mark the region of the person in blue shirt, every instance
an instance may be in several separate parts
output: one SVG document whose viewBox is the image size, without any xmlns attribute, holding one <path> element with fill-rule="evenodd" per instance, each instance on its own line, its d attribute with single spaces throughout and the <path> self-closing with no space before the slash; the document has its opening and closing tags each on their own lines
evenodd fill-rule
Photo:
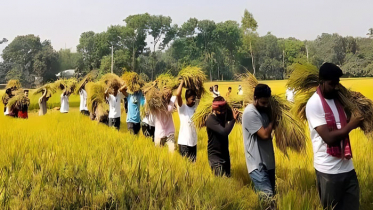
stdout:
<svg viewBox="0 0 373 210">
<path fill-rule="evenodd" d="M 131 134 L 138 134 L 140 130 L 141 126 L 140 109 L 141 104 L 143 104 L 144 98 L 142 91 L 138 91 L 132 94 L 131 94 L 127 92 L 126 91 L 124 95 L 126 96 L 128 103 L 128 107 L 127 118 L 126 123 L 127 121 L 127 127 Z"/>
</svg>

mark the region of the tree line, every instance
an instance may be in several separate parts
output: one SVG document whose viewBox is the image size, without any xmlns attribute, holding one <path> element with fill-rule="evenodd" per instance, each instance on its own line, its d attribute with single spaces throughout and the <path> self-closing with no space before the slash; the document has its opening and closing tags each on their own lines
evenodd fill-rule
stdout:
<svg viewBox="0 0 373 210">
<path fill-rule="evenodd" d="M 299 40 L 295 38 L 279 38 L 269 32 L 263 36 L 259 36 L 257 29 L 259 25 L 251 13 L 245 9 L 241 22 L 229 20 L 217 23 L 212 20 L 199 20 L 192 17 L 181 25 L 173 24 L 171 17 L 160 15 L 141 14 L 131 15 L 123 20 L 123 25 L 112 25 L 102 32 L 87 31 L 81 34 L 75 53 L 68 49 L 54 50 L 49 40 L 41 41 L 39 37 L 34 35 L 18 36 L 3 50 L 2 56 L 3 60 L 0 64 L 0 84 L 10 79 L 19 79 L 22 83 L 31 85 L 35 83 L 35 78 L 43 78 L 43 83 L 55 79 L 55 74 L 65 69 L 74 69 L 83 74 L 97 68 L 102 75 L 111 71 L 111 53 L 113 49 L 114 64 L 113 71 L 120 76 L 124 71 L 134 71 L 151 80 L 161 73 L 168 72 L 175 75 L 185 66 L 194 65 L 202 67 L 210 80 L 235 80 L 235 75 L 248 71 L 252 72 L 258 79 L 286 79 L 291 72 L 294 63 L 310 63 L 318 67 L 324 62 L 331 62 L 340 66 L 348 77 L 358 77 L 373 76 L 373 28 L 369 29 L 368 37 L 344 37 L 337 34 L 329 34 L 323 33 L 314 40 Z"/>
</svg>

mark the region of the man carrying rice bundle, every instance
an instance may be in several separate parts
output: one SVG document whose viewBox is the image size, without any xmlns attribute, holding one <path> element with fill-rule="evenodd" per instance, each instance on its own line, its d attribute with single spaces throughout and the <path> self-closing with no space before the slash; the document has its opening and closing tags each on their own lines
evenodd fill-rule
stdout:
<svg viewBox="0 0 373 210">
<path fill-rule="evenodd" d="M 348 120 L 341 102 L 338 98 L 337 91 L 337 87 L 339 86 L 340 78 L 343 74 L 341 69 L 336 65 L 329 63 L 325 63 L 320 67 L 319 72 L 320 83 L 316 91 L 308 101 L 306 107 L 306 115 L 309 126 L 313 146 L 314 158 L 314 166 L 316 171 L 317 183 L 320 198 L 323 208 L 344 209 L 359 209 L 359 185 L 358 181 L 352 160 L 352 151 L 349 137 L 349 133 L 360 125 L 363 120 L 363 116 L 353 116 Z"/>
<path fill-rule="evenodd" d="M 85 89 L 85 86 L 88 81 L 86 80 L 80 88 L 80 90 L 78 90 L 80 98 L 80 110 L 81 114 L 88 116 L 90 115 L 89 110 L 88 112 L 87 101 L 87 93 Z"/>
<path fill-rule="evenodd" d="M 41 96 L 38 101 L 39 107 L 39 116 L 42 116 L 46 114 L 47 112 L 47 102 L 49 99 L 51 95 L 49 95 L 47 94 L 47 90 L 45 87 L 42 91 L 41 89 L 42 96 Z"/>
<path fill-rule="evenodd" d="M 69 111 L 69 97 L 71 93 L 70 91 L 66 90 L 61 94 L 61 105 L 60 112 L 63 113 L 68 113 Z"/>
<path fill-rule="evenodd" d="M 110 87 L 112 88 L 113 92 L 111 95 L 109 92 L 109 88 L 106 89 L 105 93 L 105 97 L 109 104 L 109 127 L 115 127 L 119 132 L 120 127 L 121 107 L 121 100 L 125 98 L 124 94 L 126 93 L 126 87 L 125 85 L 121 86 L 121 85 L 118 81 L 114 80 L 111 84 Z"/>
<path fill-rule="evenodd" d="M 271 133 L 274 127 L 274 121 L 270 119 L 270 111 L 269 105 L 271 94 L 271 90 L 269 86 L 264 84 L 259 84 L 255 87 L 254 94 L 254 101 L 245 108 L 243 115 L 243 121 L 242 125 L 246 162 L 249 174 L 254 185 L 256 191 L 260 193 L 261 200 L 271 199 L 275 194 L 275 159 Z"/>
<path fill-rule="evenodd" d="M 11 88 L 7 88 L 5 93 L 2 97 L 2 101 L 4 106 L 4 114 L 6 117 L 9 113 L 9 108 L 7 106 L 9 99 L 11 99 L 13 97 L 12 90 Z"/>
<path fill-rule="evenodd" d="M 132 94 L 128 93 L 127 94 L 127 89 L 123 89 L 123 93 L 124 95 L 127 99 L 128 105 L 128 109 L 126 123 L 127 121 L 127 127 L 131 134 L 135 134 L 135 135 L 139 133 L 141 126 L 140 110 L 141 102 L 144 101 L 144 97 L 142 93 L 142 91 L 137 91 Z"/>
<path fill-rule="evenodd" d="M 223 97 L 219 96 L 214 98 L 212 106 L 212 113 L 208 117 L 206 121 L 207 132 L 208 136 L 208 158 L 210 166 L 215 175 L 218 176 L 227 175 L 225 176 L 230 177 L 231 166 L 230 162 L 229 145 L 228 137 L 233 128 L 238 116 L 238 112 L 236 109 L 232 111 L 228 107 L 227 103 Z"/>
<path fill-rule="evenodd" d="M 218 89 L 219 88 L 218 85 L 214 85 L 213 87 L 210 87 L 210 92 L 212 92 L 212 95 L 214 98 L 220 96 L 220 93 Z"/>
<path fill-rule="evenodd" d="M 28 119 L 28 108 L 30 104 L 30 99 L 28 98 L 29 90 L 24 90 L 24 94 L 19 101 L 18 100 L 16 104 L 18 111 L 18 118 L 27 119 Z"/>
<path fill-rule="evenodd" d="M 195 112 L 200 100 L 200 96 L 197 97 L 197 93 L 193 90 L 187 89 L 185 93 L 185 98 L 186 102 L 184 105 L 181 97 L 183 85 L 184 85 L 184 81 L 182 80 L 179 87 L 178 87 L 176 96 L 177 98 L 178 111 L 180 120 L 180 127 L 178 139 L 179 149 L 180 154 L 188 158 L 193 162 L 197 161 L 196 160 L 197 152 L 197 138 L 198 138 L 196 129 L 192 120 L 192 116 L 193 116 Z"/>
<path fill-rule="evenodd" d="M 166 112 L 160 112 L 155 115 L 155 131 L 154 136 L 155 146 L 163 146 L 166 144 L 168 147 L 170 152 L 174 152 L 175 148 L 175 127 L 173 121 L 172 112 L 173 114 L 176 98 L 176 96 L 172 96 L 172 91 L 169 89 L 165 89 L 161 92 L 163 93 L 163 97 L 166 103 Z"/>
</svg>

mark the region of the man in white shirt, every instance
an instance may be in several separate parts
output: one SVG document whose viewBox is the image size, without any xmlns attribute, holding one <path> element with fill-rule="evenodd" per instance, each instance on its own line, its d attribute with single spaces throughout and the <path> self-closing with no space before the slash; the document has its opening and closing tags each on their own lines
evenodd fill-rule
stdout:
<svg viewBox="0 0 373 210">
<path fill-rule="evenodd" d="M 294 102 L 294 96 L 295 94 L 293 89 L 287 88 L 286 93 L 286 97 L 289 102 Z"/>
<path fill-rule="evenodd" d="M 68 113 L 69 109 L 69 97 L 71 93 L 67 90 L 65 90 L 61 95 L 61 103 L 60 112 L 63 113 Z"/>
<path fill-rule="evenodd" d="M 184 83 L 182 80 L 176 94 L 177 100 L 178 110 L 180 121 L 180 127 L 178 139 L 179 149 L 180 154 L 188 158 L 193 162 L 197 161 L 196 160 L 197 152 L 197 132 L 194 124 L 192 118 L 199 103 L 199 97 L 197 97 L 197 93 L 193 90 L 190 89 L 186 90 L 185 95 L 186 104 L 183 104 L 182 98 L 181 96 L 182 92 L 182 88 Z"/>
<path fill-rule="evenodd" d="M 358 181 L 352 160 L 352 156 L 349 139 L 349 134 L 352 130 L 356 129 L 363 120 L 361 116 L 353 117 L 348 121 L 338 97 L 337 89 L 339 85 L 340 78 L 343 74 L 341 69 L 336 65 L 329 63 L 325 63 L 320 68 L 319 72 L 320 84 L 316 92 L 309 100 L 306 106 L 306 113 L 312 141 L 314 156 L 314 166 L 316 171 L 318 191 L 323 208 L 344 209 L 359 209 L 359 185 Z"/>
<path fill-rule="evenodd" d="M 212 88 L 210 88 L 210 90 L 213 94 L 213 96 L 214 98 L 220 96 L 220 92 L 218 90 L 218 85 L 214 85 L 214 87 Z"/>
<path fill-rule="evenodd" d="M 239 85 L 238 88 L 238 93 L 236 94 L 240 95 L 243 95 L 243 90 L 241 85 Z"/>
<path fill-rule="evenodd" d="M 120 83 L 110 86 L 113 90 L 113 94 L 109 94 L 109 90 L 108 88 L 105 92 L 106 101 L 107 100 L 109 104 L 109 127 L 115 127 L 119 132 L 120 127 L 121 107 L 121 100 L 125 98 L 124 93 L 126 92 L 127 88 L 124 84 L 121 88 L 119 84 Z"/>
<path fill-rule="evenodd" d="M 89 112 L 87 106 L 87 93 L 85 89 L 85 84 L 86 86 L 87 80 L 82 86 L 80 90 L 79 89 L 80 101 L 80 110 L 81 114 L 88 116 L 89 116 Z"/>
</svg>

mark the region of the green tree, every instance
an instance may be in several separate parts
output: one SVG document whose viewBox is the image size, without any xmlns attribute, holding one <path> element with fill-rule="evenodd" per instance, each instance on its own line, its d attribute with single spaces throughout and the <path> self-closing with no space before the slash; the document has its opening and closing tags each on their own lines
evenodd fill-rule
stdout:
<svg viewBox="0 0 373 210">
<path fill-rule="evenodd" d="M 248 50 L 250 53 L 253 71 L 254 76 L 256 72 L 255 64 L 254 51 L 255 51 L 254 44 L 258 37 L 258 35 L 256 32 L 258 25 L 257 21 L 256 21 L 251 13 L 246 9 L 245 8 L 244 15 L 241 20 L 243 35 L 243 48 L 244 50 Z"/>
<path fill-rule="evenodd" d="M 59 67 L 58 58 L 58 54 L 53 48 L 50 41 L 44 41 L 42 44 L 42 50 L 37 53 L 34 58 L 33 67 L 33 72 L 35 76 L 39 77 L 43 77 L 43 80 L 46 81 L 50 80 L 55 79 L 55 74 L 58 73 Z"/>
<path fill-rule="evenodd" d="M 234 67 L 238 50 L 242 43 L 241 37 L 241 33 L 239 25 L 236 21 L 227 21 L 216 24 L 215 35 L 215 39 L 218 44 L 219 42 L 219 47 L 214 54 L 221 54 L 221 60 L 225 61 L 225 68 L 220 69 L 218 64 L 218 77 L 220 80 L 222 74 L 227 76 L 231 76 L 232 70 Z M 224 74 L 222 70 L 226 70 Z"/>
<path fill-rule="evenodd" d="M 197 44 L 200 49 L 202 49 L 204 61 L 207 67 L 208 70 L 209 68 L 210 79 L 212 82 L 212 74 L 214 62 L 214 49 L 216 46 L 216 42 L 214 34 L 215 28 L 216 30 L 216 25 L 214 21 L 208 20 L 200 20 L 202 21 L 198 21 L 198 23 L 197 28 L 199 32 L 197 35 Z"/>
<path fill-rule="evenodd" d="M 81 34 L 79 41 L 79 45 L 77 47 L 77 51 L 82 54 L 82 59 L 84 63 L 88 68 L 90 70 L 97 68 L 96 63 L 97 58 L 95 56 L 95 34 L 93 31 L 89 31 Z"/>
<path fill-rule="evenodd" d="M 131 66 L 133 71 L 137 70 L 136 69 L 136 61 L 138 57 L 142 54 L 145 49 L 147 44 L 145 41 L 147 37 L 148 25 L 149 20 L 151 16 L 147 13 L 143 14 L 140 14 L 128 16 L 124 21 L 126 22 L 126 27 L 123 32 L 124 44 L 127 46 L 131 53 L 131 57 L 132 61 Z"/>
</svg>

